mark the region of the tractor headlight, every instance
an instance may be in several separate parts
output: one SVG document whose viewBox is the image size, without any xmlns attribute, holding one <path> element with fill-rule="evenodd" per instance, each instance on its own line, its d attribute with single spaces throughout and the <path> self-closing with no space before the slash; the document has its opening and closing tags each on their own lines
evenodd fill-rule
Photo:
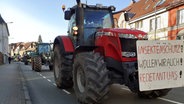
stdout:
<svg viewBox="0 0 184 104">
<path fill-rule="evenodd" d="M 119 34 L 119 37 L 122 38 L 128 38 L 133 39 L 137 39 L 137 37 L 135 35 L 131 34 Z"/>
<path fill-rule="evenodd" d="M 44 59 L 49 60 L 51 59 L 50 55 L 49 57 L 45 57 Z"/>
<path fill-rule="evenodd" d="M 143 39 L 147 40 L 148 39 L 148 35 L 146 34 L 147 35 L 143 35 Z"/>
<path fill-rule="evenodd" d="M 146 35 L 138 34 L 137 36 L 133 34 L 121 34 L 120 32 L 119 37 L 122 38 L 134 39 L 138 39 L 136 38 L 141 39 L 146 39 L 144 40 L 148 39 L 148 36 Z"/>
<path fill-rule="evenodd" d="M 109 32 L 97 32 L 97 36 L 103 36 L 101 35 L 111 36 L 115 36 L 113 33 Z"/>
<path fill-rule="evenodd" d="M 122 52 L 122 56 L 127 57 L 135 57 L 136 55 L 136 53 L 134 52 Z"/>
<path fill-rule="evenodd" d="M 145 40 L 149 38 L 147 37 L 149 36 L 140 34 L 138 36 L 139 39 L 145 39 Z"/>
<path fill-rule="evenodd" d="M 71 29 L 73 29 L 73 35 L 76 36 L 77 36 L 78 32 L 78 28 L 79 27 L 75 26 Z"/>
</svg>

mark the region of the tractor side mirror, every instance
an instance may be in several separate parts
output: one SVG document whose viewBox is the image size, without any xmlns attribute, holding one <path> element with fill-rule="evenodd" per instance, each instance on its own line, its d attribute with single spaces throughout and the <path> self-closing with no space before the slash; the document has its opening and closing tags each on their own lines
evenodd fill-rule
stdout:
<svg viewBox="0 0 184 104">
<path fill-rule="evenodd" d="M 70 20 L 71 16 L 71 11 L 67 10 L 67 12 L 66 10 L 64 16 L 65 20 Z"/>
<path fill-rule="evenodd" d="M 135 16 L 135 13 L 127 12 L 125 12 L 124 15 L 125 21 L 128 21 Z"/>
<path fill-rule="evenodd" d="M 124 15 L 125 21 L 129 21 L 129 13 L 125 12 Z"/>
</svg>

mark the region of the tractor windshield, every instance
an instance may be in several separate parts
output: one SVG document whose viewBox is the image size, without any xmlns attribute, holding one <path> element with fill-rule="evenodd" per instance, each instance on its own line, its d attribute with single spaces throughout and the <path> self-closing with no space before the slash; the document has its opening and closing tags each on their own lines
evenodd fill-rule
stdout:
<svg viewBox="0 0 184 104">
<path fill-rule="evenodd" d="M 84 12 L 84 35 L 85 41 L 88 37 L 89 36 L 95 33 L 96 31 L 96 29 L 103 28 L 111 28 L 113 27 L 113 23 L 112 19 L 113 20 L 111 15 L 109 11 L 107 10 L 101 10 L 85 9 Z"/>
<path fill-rule="evenodd" d="M 49 44 L 39 44 L 39 48 L 38 49 L 39 53 L 45 53 L 50 52 L 51 48 Z"/>
</svg>

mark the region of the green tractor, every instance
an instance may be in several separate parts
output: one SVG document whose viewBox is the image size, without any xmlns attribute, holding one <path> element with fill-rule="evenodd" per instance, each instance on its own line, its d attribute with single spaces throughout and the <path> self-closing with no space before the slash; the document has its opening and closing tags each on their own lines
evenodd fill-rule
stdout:
<svg viewBox="0 0 184 104">
<path fill-rule="evenodd" d="M 53 68 L 52 58 L 53 54 L 51 46 L 53 45 L 50 43 L 37 43 L 36 46 L 36 50 L 34 54 L 34 56 L 33 54 L 31 59 L 32 63 L 32 69 L 39 72 L 40 70 L 41 72 L 42 66 L 42 65 L 49 66 L 49 69 L 52 70 Z"/>
<path fill-rule="evenodd" d="M 32 50 L 27 50 L 29 51 L 25 51 L 23 58 L 24 59 L 22 59 L 25 65 L 28 65 L 28 63 L 31 63 L 31 58 L 34 53 L 34 51 Z"/>
</svg>

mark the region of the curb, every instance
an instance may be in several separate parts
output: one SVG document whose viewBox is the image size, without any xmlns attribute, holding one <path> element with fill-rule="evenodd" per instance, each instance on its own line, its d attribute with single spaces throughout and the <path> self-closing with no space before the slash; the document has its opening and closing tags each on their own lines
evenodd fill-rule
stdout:
<svg viewBox="0 0 184 104">
<path fill-rule="evenodd" d="M 26 82 L 25 77 L 22 70 L 20 66 L 20 62 L 18 68 L 20 69 L 21 75 L 22 88 L 23 88 L 25 100 L 25 104 L 32 104 L 32 103 L 29 92 L 27 86 Z"/>
</svg>

